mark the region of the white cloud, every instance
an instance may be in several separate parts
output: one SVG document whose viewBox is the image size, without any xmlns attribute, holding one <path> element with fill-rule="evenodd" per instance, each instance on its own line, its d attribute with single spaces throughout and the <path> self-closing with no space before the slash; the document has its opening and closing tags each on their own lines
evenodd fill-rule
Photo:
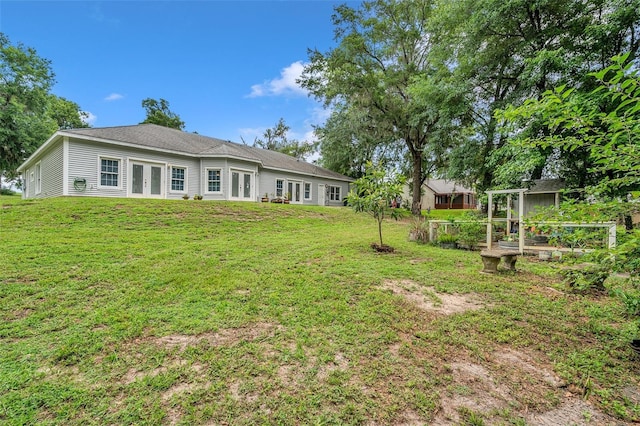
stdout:
<svg viewBox="0 0 640 426">
<path fill-rule="evenodd" d="M 124 98 L 124 96 L 120 94 L 116 93 L 113 93 L 104 98 L 105 101 L 110 101 L 108 102 L 119 100 Z"/>
<path fill-rule="evenodd" d="M 97 119 L 97 116 L 92 113 L 88 111 L 83 111 L 84 114 L 86 114 L 86 117 L 83 117 L 83 121 L 84 123 L 89 125 L 92 126 L 94 125 Z"/>
<path fill-rule="evenodd" d="M 262 137 L 266 129 L 267 128 L 241 128 L 237 131 L 239 131 L 241 139 L 248 144 L 252 146 L 256 137 Z"/>
<path fill-rule="evenodd" d="M 278 96 L 281 95 L 306 95 L 308 92 L 298 85 L 296 81 L 301 75 L 304 69 L 304 65 L 301 61 L 297 61 L 286 67 L 280 72 L 280 77 L 269 80 L 261 84 L 256 84 L 251 87 L 251 93 L 246 97 Z"/>
</svg>

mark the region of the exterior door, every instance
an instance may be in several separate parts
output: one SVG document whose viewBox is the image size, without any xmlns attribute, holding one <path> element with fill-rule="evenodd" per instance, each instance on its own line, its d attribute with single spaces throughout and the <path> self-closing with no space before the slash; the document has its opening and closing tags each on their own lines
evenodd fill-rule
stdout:
<svg viewBox="0 0 640 426">
<path fill-rule="evenodd" d="M 231 170 L 231 183 L 230 181 L 231 189 L 230 191 L 231 199 L 243 201 L 254 201 L 254 173 L 252 172 L 235 170 Z"/>
<path fill-rule="evenodd" d="M 135 161 L 131 161 L 130 172 L 130 194 L 132 197 L 155 198 L 164 198 L 164 165 L 153 163 L 148 163 Z"/>
<path fill-rule="evenodd" d="M 326 188 L 325 184 L 319 184 L 318 187 L 318 205 L 322 206 L 327 204 L 326 201 Z"/>
<path fill-rule="evenodd" d="M 300 204 L 302 203 L 302 183 L 297 181 L 288 181 L 288 196 L 291 203 L 295 203 Z"/>
</svg>

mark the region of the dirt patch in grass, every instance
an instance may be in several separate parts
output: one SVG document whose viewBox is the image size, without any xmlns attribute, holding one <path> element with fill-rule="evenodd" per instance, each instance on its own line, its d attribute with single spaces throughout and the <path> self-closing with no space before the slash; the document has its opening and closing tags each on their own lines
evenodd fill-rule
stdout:
<svg viewBox="0 0 640 426">
<path fill-rule="evenodd" d="M 331 373 L 335 371 L 346 371 L 349 366 L 349 360 L 341 353 L 337 353 L 335 356 L 333 361 L 327 364 L 320 367 L 317 374 L 317 378 L 322 381 L 326 381 Z"/>
<path fill-rule="evenodd" d="M 534 354 L 507 348 L 494 353 L 485 366 L 468 360 L 451 363 L 447 369 L 452 381 L 441 395 L 440 407 L 431 424 L 440 426 L 449 425 L 468 424 L 470 416 L 479 418 L 491 425 L 493 421 L 504 421 L 504 412 L 510 412 L 510 418 L 524 421 L 529 425 L 545 426 L 558 425 L 622 425 L 627 424 L 602 413 L 574 392 L 570 392 L 563 382 L 553 372 L 551 366 L 543 360 L 538 360 Z"/>
<path fill-rule="evenodd" d="M 437 292 L 431 287 L 423 287 L 419 283 L 409 280 L 385 280 L 382 286 L 384 289 L 391 290 L 393 293 L 402 297 L 420 309 L 435 312 L 446 315 L 464 312 L 470 310 L 480 309 L 486 306 L 478 297 L 472 294 L 450 294 Z"/>
<path fill-rule="evenodd" d="M 178 348 L 181 352 L 190 346 L 195 346 L 204 343 L 214 346 L 232 346 L 241 342 L 253 341 L 259 338 L 266 338 L 272 336 L 278 328 L 277 324 L 267 323 L 256 323 L 244 327 L 225 329 L 220 330 L 214 333 L 206 333 L 195 335 L 170 335 L 149 339 L 156 345 L 169 348 Z M 140 340 L 148 340 L 148 338 Z"/>
</svg>

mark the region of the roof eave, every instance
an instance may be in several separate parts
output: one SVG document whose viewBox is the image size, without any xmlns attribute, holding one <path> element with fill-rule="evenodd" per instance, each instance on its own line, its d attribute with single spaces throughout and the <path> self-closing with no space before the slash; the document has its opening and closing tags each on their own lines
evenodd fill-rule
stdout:
<svg viewBox="0 0 640 426">
<path fill-rule="evenodd" d="M 327 179 L 331 179 L 339 181 L 352 182 L 356 180 L 345 176 L 345 178 L 341 178 L 316 174 L 300 171 L 282 168 L 275 167 L 263 166 L 263 169 L 273 170 L 291 173 L 315 177 L 319 177 Z"/>
<path fill-rule="evenodd" d="M 59 136 L 64 136 L 62 131 L 56 131 L 52 136 L 33 153 L 17 168 L 17 171 L 21 173 L 22 171 L 26 169 L 28 165 L 52 144 L 54 140 L 58 139 Z"/>
</svg>

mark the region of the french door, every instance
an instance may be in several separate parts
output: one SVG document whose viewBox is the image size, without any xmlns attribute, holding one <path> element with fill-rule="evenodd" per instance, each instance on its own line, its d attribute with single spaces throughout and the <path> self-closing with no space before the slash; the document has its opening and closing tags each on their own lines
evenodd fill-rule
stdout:
<svg viewBox="0 0 640 426">
<path fill-rule="evenodd" d="M 137 161 L 130 161 L 129 186 L 131 197 L 154 198 L 164 198 L 164 172 L 165 166 L 162 164 Z"/>
<path fill-rule="evenodd" d="M 255 199 L 254 180 L 254 172 L 235 170 L 230 171 L 231 176 L 230 183 L 231 187 L 230 189 L 231 199 L 242 201 L 252 201 Z"/>
<path fill-rule="evenodd" d="M 302 187 L 302 183 L 297 181 L 288 181 L 288 194 L 287 194 L 289 198 L 291 203 L 295 203 L 297 204 L 302 203 L 302 196 L 301 191 Z"/>
</svg>

